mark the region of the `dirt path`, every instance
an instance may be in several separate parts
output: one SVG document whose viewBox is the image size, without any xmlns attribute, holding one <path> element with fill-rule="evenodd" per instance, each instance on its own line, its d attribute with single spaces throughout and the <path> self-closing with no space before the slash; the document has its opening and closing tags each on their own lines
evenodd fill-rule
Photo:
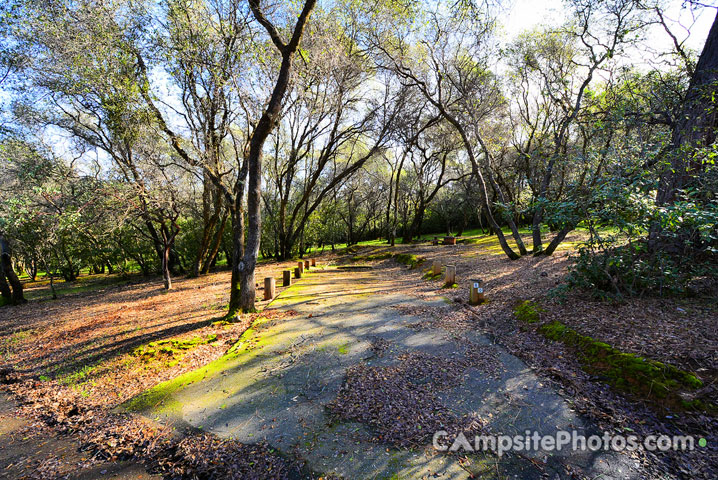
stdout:
<svg viewBox="0 0 718 480">
<path fill-rule="evenodd" d="M 483 431 L 515 435 L 530 430 L 552 435 L 559 429 L 574 429 L 589 435 L 592 427 L 574 413 L 563 398 L 544 384 L 520 361 L 483 335 L 470 332 L 462 338 L 424 322 L 421 311 L 442 306 L 442 300 L 408 298 L 402 292 L 411 278 L 388 279 L 371 270 L 341 270 L 329 268 L 314 272 L 280 295 L 270 308 L 298 311 L 298 315 L 257 325 L 230 354 L 204 368 L 157 387 L 135 401 L 133 407 L 146 413 L 248 443 L 263 441 L 288 456 L 304 460 L 312 471 L 350 478 L 498 478 L 516 476 L 520 478 L 565 478 L 571 471 L 602 478 L 641 478 L 636 465 L 628 456 L 604 453 L 530 452 L 498 458 L 489 454 L 442 455 L 431 447 L 432 432 L 418 432 L 422 424 L 431 425 L 432 414 L 411 408 L 425 406 L 449 419 L 478 419 Z M 351 389 L 368 388 L 363 382 L 375 377 L 380 381 L 357 395 Z"/>
</svg>

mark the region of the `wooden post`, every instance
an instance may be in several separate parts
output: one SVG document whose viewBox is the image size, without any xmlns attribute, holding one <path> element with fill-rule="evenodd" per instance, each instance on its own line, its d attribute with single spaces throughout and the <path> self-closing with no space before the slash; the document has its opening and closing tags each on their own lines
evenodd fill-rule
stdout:
<svg viewBox="0 0 718 480">
<path fill-rule="evenodd" d="M 304 263 L 301 261 L 300 260 L 297 264 L 298 269 L 299 267 L 300 273 L 303 273 L 304 269 Z M 298 277 L 296 278 L 300 278 L 302 277 Z"/>
<path fill-rule="evenodd" d="M 291 270 L 284 270 L 283 273 L 283 287 L 287 287 L 291 286 Z"/>
<path fill-rule="evenodd" d="M 306 271 L 307 269 L 307 272 L 310 268 L 310 262 L 309 260 L 305 260 L 304 263 L 304 267 Z"/>
<path fill-rule="evenodd" d="M 470 297 L 470 305 L 477 305 L 485 301 L 484 291 L 481 286 L 481 282 L 477 279 L 473 279 L 471 284 Z"/>
<path fill-rule="evenodd" d="M 300 267 L 296 267 L 294 270 L 294 274 L 296 279 L 300 279 L 302 276 L 302 270 Z"/>
<path fill-rule="evenodd" d="M 275 293 L 276 281 L 274 277 L 266 277 L 264 280 L 264 300 L 270 300 L 275 297 Z"/>
<path fill-rule="evenodd" d="M 442 265 L 441 261 L 437 260 L 433 260 L 432 271 L 432 275 L 435 276 L 439 275 L 441 273 Z"/>
<path fill-rule="evenodd" d="M 316 267 L 316 260 L 317 259 L 313 258 L 311 260 L 311 265 L 312 267 Z"/>
<path fill-rule="evenodd" d="M 445 285 L 447 286 L 451 286 L 455 284 L 456 282 L 456 266 L 452 265 L 447 265 L 446 268 Z"/>
</svg>

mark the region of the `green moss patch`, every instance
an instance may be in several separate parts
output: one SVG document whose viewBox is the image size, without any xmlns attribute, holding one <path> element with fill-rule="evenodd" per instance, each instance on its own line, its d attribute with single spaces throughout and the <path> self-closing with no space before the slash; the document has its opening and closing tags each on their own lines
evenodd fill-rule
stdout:
<svg viewBox="0 0 718 480">
<path fill-rule="evenodd" d="M 442 267 L 442 271 L 436 274 L 433 274 L 433 268 L 431 268 L 426 270 L 422 278 L 426 280 L 436 280 L 442 277 L 443 273 L 443 269 Z"/>
<path fill-rule="evenodd" d="M 597 341 L 590 337 L 582 335 L 558 321 L 554 321 L 539 328 L 539 332 L 549 339 L 561 342 L 576 349 L 580 361 L 587 372 L 600 375 L 611 385 L 621 390 L 626 391 L 646 399 L 659 402 L 663 404 L 686 409 L 707 409 L 714 410 L 717 406 L 698 400 L 686 400 L 680 394 L 681 392 L 692 391 L 702 387 L 704 383 L 693 374 L 681 370 L 674 366 L 621 351 L 605 343 Z"/>
<path fill-rule="evenodd" d="M 408 266 L 413 269 L 422 264 L 426 260 L 422 257 L 419 257 L 415 255 L 406 253 L 400 253 L 402 254 L 397 254 L 395 258 L 398 262 Z"/>
<path fill-rule="evenodd" d="M 540 313 L 546 311 L 538 305 L 533 302 L 529 300 L 525 300 L 518 303 L 514 308 L 514 315 L 520 320 L 526 323 L 532 324 L 540 321 Z"/>
<path fill-rule="evenodd" d="M 359 255 L 352 257 L 352 262 L 367 261 L 379 261 L 389 259 L 395 255 L 390 252 L 382 252 L 373 254 L 361 256 Z"/>
<path fill-rule="evenodd" d="M 213 334 L 204 337 L 196 337 L 186 340 L 171 339 L 152 342 L 137 348 L 130 354 L 141 359 L 146 362 L 150 362 L 156 360 L 166 360 L 170 361 L 179 359 L 188 351 L 200 345 L 208 344 L 217 340 L 217 335 Z"/>
<path fill-rule="evenodd" d="M 160 412 L 175 414 L 181 411 L 181 404 L 172 398 L 173 394 L 186 386 L 200 381 L 209 376 L 216 375 L 232 366 L 236 366 L 236 361 L 242 356 L 246 361 L 256 355 L 257 348 L 260 343 L 256 341 L 256 327 L 269 320 L 265 318 L 258 318 L 253 325 L 244 332 L 237 342 L 226 354 L 214 361 L 202 367 L 183 374 L 170 380 L 161 383 L 122 404 L 121 407 L 129 411 L 141 412 L 156 409 Z"/>
</svg>

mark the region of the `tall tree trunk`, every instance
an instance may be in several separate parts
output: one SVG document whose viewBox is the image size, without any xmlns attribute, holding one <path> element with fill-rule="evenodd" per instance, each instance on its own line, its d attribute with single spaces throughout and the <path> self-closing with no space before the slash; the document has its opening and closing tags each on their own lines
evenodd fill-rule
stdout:
<svg viewBox="0 0 718 480">
<path fill-rule="evenodd" d="M 0 269 L 0 295 L 3 300 L 3 304 L 12 304 L 12 293 L 11 289 L 1 268 Z"/>
<path fill-rule="evenodd" d="M 11 295 L 11 302 L 16 305 L 26 303 L 26 299 L 24 297 L 22 284 L 13 269 L 11 257 L 11 249 L 9 243 L 2 237 L 0 237 L 0 275 L 4 275 L 12 290 Z"/>
<path fill-rule="evenodd" d="M 716 129 L 718 125 L 718 99 L 716 94 L 718 90 L 718 15 L 717 13 L 693 74 L 682 106 L 681 113 L 676 121 L 672 134 L 672 143 L 666 170 L 661 177 L 656 199 L 658 205 L 670 204 L 675 201 L 680 190 L 690 186 L 695 176 L 703 169 L 702 158 L 693 155 L 692 149 L 711 145 L 716 139 Z"/>
<path fill-rule="evenodd" d="M 241 308 L 240 296 L 241 282 L 241 272 L 239 269 L 241 261 L 245 254 L 245 247 L 244 240 L 245 234 L 243 202 L 243 194 L 238 199 L 231 213 L 232 235 L 231 259 L 229 259 L 232 268 L 230 297 L 229 306 L 229 316 L 235 315 Z"/>
<path fill-rule="evenodd" d="M 223 215 L 220 223 L 215 235 L 213 243 L 211 246 L 200 272 L 202 274 L 207 274 L 216 262 L 216 258 L 220 248 L 227 219 L 227 214 Z"/>
<path fill-rule="evenodd" d="M 267 31 L 272 41 L 283 56 L 278 76 L 268 105 L 253 130 L 249 146 L 247 207 L 248 225 L 247 240 L 244 255 L 235 267 L 240 277 L 240 287 L 238 303 L 239 310 L 246 312 L 255 311 L 255 270 L 261 239 L 261 195 L 262 151 L 267 138 L 276 125 L 281 111 L 282 102 L 289 84 L 289 79 L 293 57 L 299 45 L 308 18 L 316 3 L 316 0 L 306 0 L 304 7 L 298 18 L 290 41 L 285 44 L 280 37 L 279 33 L 264 15 L 258 0 L 249 0 L 249 5 L 255 18 Z"/>
<path fill-rule="evenodd" d="M 166 244 L 163 249 L 162 267 L 161 266 L 164 283 L 164 287 L 167 291 L 172 288 L 172 283 L 170 270 L 169 265 L 170 249 L 170 245 Z"/>
</svg>

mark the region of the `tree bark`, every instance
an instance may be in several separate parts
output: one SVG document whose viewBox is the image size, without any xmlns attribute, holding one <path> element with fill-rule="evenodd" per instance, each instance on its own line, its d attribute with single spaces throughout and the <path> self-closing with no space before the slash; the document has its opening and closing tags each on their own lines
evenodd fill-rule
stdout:
<svg viewBox="0 0 718 480">
<path fill-rule="evenodd" d="M 8 304 L 12 303 L 12 292 L 10 287 L 3 272 L 0 266 L 0 296 L 4 299 L 3 304 Z"/>
<path fill-rule="evenodd" d="M 690 186 L 695 175 L 703 169 L 702 158 L 693 155 L 691 149 L 709 146 L 716 140 L 716 130 L 718 123 L 716 91 L 718 91 L 718 14 L 717 14 L 691 79 L 682 107 L 682 111 L 675 124 L 672 134 L 672 147 L 669 154 L 666 171 L 661 177 L 656 199 L 658 206 L 672 203 L 676 200 L 680 190 Z"/>
<path fill-rule="evenodd" d="M 255 18 L 267 31 L 272 41 L 283 56 L 278 76 L 268 105 L 253 130 L 249 146 L 248 169 L 247 211 L 248 223 L 247 240 L 243 257 L 232 270 L 237 272 L 240 278 L 239 298 L 235 298 L 237 309 L 233 312 L 232 301 L 230 301 L 230 313 L 236 313 L 236 310 L 247 312 L 254 311 L 256 294 L 254 274 L 261 241 L 261 195 L 262 151 L 267 138 L 276 125 L 281 111 L 282 101 L 288 87 L 293 57 L 299 45 L 304 28 L 317 0 L 306 0 L 304 7 L 298 18 L 290 41 L 285 44 L 276 29 L 263 14 L 259 0 L 249 0 L 249 5 Z M 233 287 L 231 296 L 236 294 Z"/>
<path fill-rule="evenodd" d="M 11 249 L 9 243 L 2 237 L 0 237 L 0 275 L 4 275 L 12 290 L 11 295 L 11 302 L 16 305 L 26 303 L 26 299 L 24 297 L 22 284 L 13 269 L 11 257 Z"/>
</svg>

